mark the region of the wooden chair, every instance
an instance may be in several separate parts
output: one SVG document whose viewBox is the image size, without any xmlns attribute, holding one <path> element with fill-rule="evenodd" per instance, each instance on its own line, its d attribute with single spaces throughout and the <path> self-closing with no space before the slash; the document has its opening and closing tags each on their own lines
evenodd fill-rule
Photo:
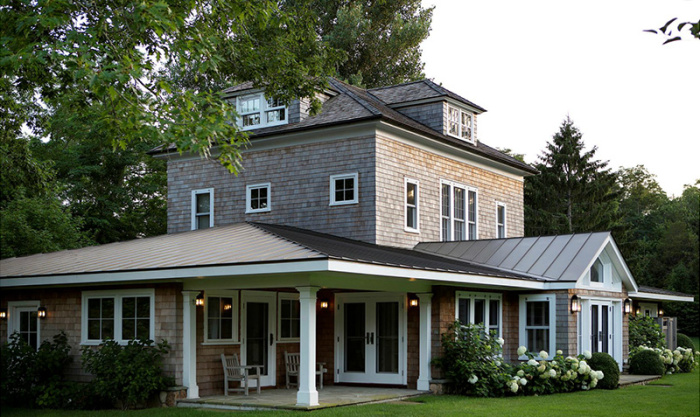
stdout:
<svg viewBox="0 0 700 417">
<path fill-rule="evenodd" d="M 286 383 L 286 388 L 289 389 L 291 385 L 298 387 L 300 360 L 300 353 L 289 353 L 285 351 Z M 323 389 L 323 374 L 327 372 L 327 370 L 322 362 L 317 362 L 316 373 L 318 377 L 318 383 L 319 389 Z M 296 377 L 296 382 L 291 382 L 291 377 Z"/>
<path fill-rule="evenodd" d="M 229 391 L 242 392 L 247 396 L 249 393 L 250 380 L 257 380 L 257 393 L 260 394 L 261 386 L 260 388 L 261 383 L 260 379 L 262 366 L 258 365 L 248 366 L 241 366 L 238 359 L 238 355 L 234 354 L 228 358 L 223 354 L 221 354 L 221 358 L 224 372 L 224 394 L 228 396 Z M 239 388 L 229 388 L 229 382 L 231 381 L 239 382 L 240 386 Z M 250 373 L 251 369 L 256 369 L 255 375 Z"/>
</svg>

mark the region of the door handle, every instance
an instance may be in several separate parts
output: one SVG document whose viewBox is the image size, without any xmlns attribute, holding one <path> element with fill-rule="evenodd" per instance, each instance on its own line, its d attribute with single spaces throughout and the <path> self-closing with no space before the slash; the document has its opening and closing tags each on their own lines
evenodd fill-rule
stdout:
<svg viewBox="0 0 700 417">
<path fill-rule="evenodd" d="M 371 332 L 370 335 L 370 344 L 374 344 L 374 332 Z"/>
<path fill-rule="evenodd" d="M 368 331 L 366 334 L 366 344 L 370 344 L 370 334 Z"/>
<path fill-rule="evenodd" d="M 601 341 L 602 341 L 602 331 L 599 331 L 598 334 L 598 340 Z"/>
<path fill-rule="evenodd" d="M 269 345 L 272 346 L 274 342 L 274 336 L 271 332 L 269 335 Z"/>
</svg>

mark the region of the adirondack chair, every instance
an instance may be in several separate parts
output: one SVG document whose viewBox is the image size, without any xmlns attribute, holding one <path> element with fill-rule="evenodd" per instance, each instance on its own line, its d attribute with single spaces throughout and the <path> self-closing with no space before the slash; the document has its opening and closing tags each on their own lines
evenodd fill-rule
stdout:
<svg viewBox="0 0 700 417">
<path fill-rule="evenodd" d="M 250 380 L 257 380 L 257 393 L 260 394 L 260 379 L 262 366 L 258 365 L 246 366 L 239 365 L 238 355 L 234 354 L 228 357 L 221 353 L 221 357 L 224 374 L 224 394 L 228 396 L 229 391 L 244 392 L 247 397 L 249 393 Z M 229 382 L 233 381 L 240 383 L 239 388 L 229 388 Z M 254 369 L 256 369 L 254 373 L 249 372 Z"/>
<path fill-rule="evenodd" d="M 286 382 L 286 389 L 288 389 L 292 386 L 298 386 L 300 361 L 300 353 L 289 353 L 285 351 Z M 327 372 L 327 368 L 324 368 L 324 364 L 319 362 L 316 368 L 316 374 L 318 377 L 318 385 L 319 389 L 323 389 L 323 374 Z M 291 377 L 296 377 L 296 382 L 291 382 Z"/>
</svg>

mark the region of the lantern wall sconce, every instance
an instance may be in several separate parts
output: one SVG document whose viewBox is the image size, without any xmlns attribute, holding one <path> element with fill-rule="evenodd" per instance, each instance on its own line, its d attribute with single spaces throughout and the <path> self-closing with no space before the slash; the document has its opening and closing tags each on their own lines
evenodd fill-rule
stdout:
<svg viewBox="0 0 700 417">
<path fill-rule="evenodd" d="M 7 310 L 3 308 L 4 309 L 0 309 L 0 319 L 4 320 L 7 319 Z"/>
<path fill-rule="evenodd" d="M 329 302 L 326 300 L 322 300 L 321 299 L 320 304 L 321 309 L 327 309 L 329 306 Z"/>
<path fill-rule="evenodd" d="M 410 299 L 409 297 L 409 306 L 412 307 L 417 307 L 419 304 L 419 299 L 415 297 L 411 297 Z"/>
<path fill-rule="evenodd" d="M 659 317 L 663 316 L 664 312 L 663 313 L 663 309 L 660 308 L 658 311 L 658 315 Z"/>
<path fill-rule="evenodd" d="M 571 299 L 571 314 L 576 313 L 581 311 L 581 302 L 578 296 L 577 295 L 573 295 Z"/>
<path fill-rule="evenodd" d="M 636 310 L 636 315 L 640 315 L 641 314 L 641 310 L 642 309 L 638 308 Z"/>
<path fill-rule="evenodd" d="M 203 292 L 201 292 L 196 296 L 195 301 L 195 305 L 199 307 L 200 307 L 204 305 L 204 297 Z"/>
<path fill-rule="evenodd" d="M 623 310 L 625 314 L 630 314 L 632 311 L 632 300 L 629 298 L 627 298 L 624 302 L 623 306 Z"/>
<path fill-rule="evenodd" d="M 38 318 L 42 319 L 47 317 L 47 309 L 44 307 L 39 307 L 37 311 L 37 314 Z"/>
</svg>

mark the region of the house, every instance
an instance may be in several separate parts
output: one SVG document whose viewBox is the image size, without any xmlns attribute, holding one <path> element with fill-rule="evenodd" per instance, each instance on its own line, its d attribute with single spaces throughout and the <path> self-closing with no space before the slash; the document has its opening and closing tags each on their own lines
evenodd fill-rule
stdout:
<svg viewBox="0 0 700 417">
<path fill-rule="evenodd" d="M 109 338 L 124 341 L 135 338 L 166 339 L 174 349 L 165 361 L 165 371 L 187 388 L 188 398 L 220 394 L 223 388 L 220 354 L 239 354 L 243 363 L 263 366 L 262 387 L 281 387 L 284 381 L 283 352 L 300 352 L 301 362 L 298 405 L 318 405 L 315 375 L 316 362 L 325 363 L 324 384 L 378 384 L 429 390 L 441 375 L 430 363 L 440 352 L 440 336 L 455 321 L 483 324 L 504 338 L 504 359 L 517 361 L 517 347 L 525 344 L 532 352 L 560 349 L 571 355 L 587 350 L 609 352 L 621 365 L 627 354 L 627 323 L 633 302 L 692 301 L 693 297 L 638 287 L 609 232 L 523 238 L 523 180 L 537 171 L 478 140 L 477 119 L 485 109 L 428 80 L 366 90 L 331 79 L 328 88 L 316 95 L 324 103 L 321 114 L 309 115 L 309 99 L 299 99 L 285 106 L 248 82 L 225 91 L 236 102 L 242 128 L 251 131 L 250 144 L 241 157 L 244 170 L 235 178 L 215 162 L 161 148 L 153 156 L 168 159 L 168 235 L 0 261 L 1 306 L 7 317 L 0 322 L 2 338 L 16 331 L 33 345 L 64 329 L 72 346 L 97 345 Z M 76 360 L 71 376 L 85 379 Z"/>
</svg>

